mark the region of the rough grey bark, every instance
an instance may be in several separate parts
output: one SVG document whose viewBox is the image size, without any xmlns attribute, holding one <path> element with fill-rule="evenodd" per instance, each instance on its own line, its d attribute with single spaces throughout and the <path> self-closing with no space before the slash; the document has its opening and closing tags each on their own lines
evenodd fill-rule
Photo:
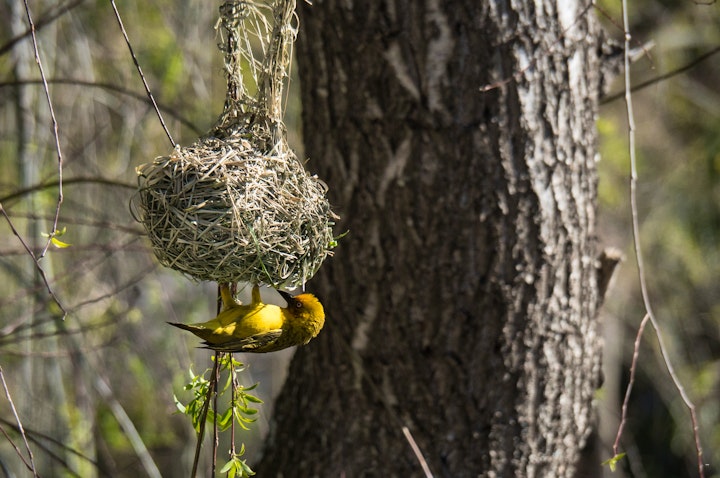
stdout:
<svg viewBox="0 0 720 478">
<path fill-rule="evenodd" d="M 596 132 L 599 35 L 588 6 L 571 0 L 527 2 L 413 1 L 315 2 L 300 6 L 301 29 L 297 51 L 302 86 L 304 136 L 310 168 L 329 183 L 331 200 L 342 217 L 336 232 L 351 231 L 309 287 L 323 299 L 328 317 L 320 337 L 297 353 L 277 405 L 273 426 L 263 461 L 257 466 L 259 476 L 422 476 L 421 468 L 401 430 L 407 425 L 435 476 L 572 476 L 585 441 L 592 428 L 592 396 L 598 384 L 600 352 L 596 321 L 598 298 L 594 261 Z M 484 93 L 480 87 L 513 78 Z"/>
</svg>

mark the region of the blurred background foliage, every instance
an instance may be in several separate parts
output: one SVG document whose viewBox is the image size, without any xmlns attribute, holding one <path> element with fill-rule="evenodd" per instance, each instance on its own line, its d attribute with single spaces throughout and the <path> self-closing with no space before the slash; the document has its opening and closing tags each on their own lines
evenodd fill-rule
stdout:
<svg viewBox="0 0 720 478">
<path fill-rule="evenodd" d="M 109 3 L 75 0 L 29 2 L 59 128 L 65 186 L 59 226 L 68 230 L 61 240 L 72 245 L 62 249 L 51 247 L 40 262 L 68 316 L 62 321 L 33 263 L 3 217 L 0 222 L 0 368 L 30 439 L 41 476 L 145 476 L 153 473 L 143 461 L 143 446 L 164 476 L 188 476 L 194 448 L 194 435 L 188 420 L 174 413 L 173 393 L 182 398 L 190 367 L 197 373 L 209 366 L 209 352 L 196 350 L 197 339 L 169 330 L 164 321 L 204 321 L 215 314 L 215 286 L 193 282 L 174 272 L 158 268 L 128 207 L 136 184 L 135 167 L 169 151 L 172 147 L 146 97 Z M 687 72 L 634 93 L 639 163 L 638 201 L 650 293 L 678 374 L 698 408 L 707 462 L 720 464 L 720 79 L 720 55 L 715 55 Z M 57 158 L 48 108 L 35 63 L 23 1 L 0 3 L 0 200 L 15 228 L 37 255 L 45 246 L 57 200 Z M 188 145 L 209 128 L 223 107 L 225 83 L 214 31 L 218 2 L 157 0 L 153 2 L 123 2 L 118 5 L 135 52 L 176 142 Z M 637 329 L 643 314 L 632 250 L 628 189 L 629 170 L 624 102 L 620 99 L 603 103 L 598 122 L 600 149 L 599 245 L 620 247 L 626 257 L 609 292 L 601 318 L 605 335 L 605 385 L 599 394 L 602 453 L 610 457 Z M 630 417 L 621 448 L 629 454 L 613 476 L 695 476 L 695 460 L 689 416 L 660 361 L 652 330 L 645 329 L 637 382 L 630 404 Z M 638 46 L 652 40 L 656 46 L 633 66 L 633 80 L 637 83 L 678 68 L 720 44 L 720 14 L 717 3 L 631 1 L 632 39 Z M 273 398 L 281 386 L 290 352 L 238 358 L 250 365 L 241 378 L 246 386 L 259 381 L 257 392 L 265 401 L 252 434 L 243 434 L 251 462 L 267 429 Z M 286 119 L 292 145 L 302 157 L 296 77 L 292 77 Z M 619 2 L 602 1 L 596 13 L 612 38 L 621 39 Z M 7 439 L 0 440 L 0 471 L 24 476 L 23 466 Z M 22 450 L 8 399 L 0 396 L 0 425 Z M 133 440 L 127 424 L 133 424 L 142 443 Z M 620 79 L 613 84 L 610 94 L 622 90 Z"/>
</svg>

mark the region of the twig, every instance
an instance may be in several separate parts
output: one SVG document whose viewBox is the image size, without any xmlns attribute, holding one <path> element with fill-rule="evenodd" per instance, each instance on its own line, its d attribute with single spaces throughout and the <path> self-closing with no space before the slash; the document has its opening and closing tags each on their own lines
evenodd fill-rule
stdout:
<svg viewBox="0 0 720 478">
<path fill-rule="evenodd" d="M 152 105 L 152 101 L 144 94 L 137 93 L 131 90 L 115 84 L 111 83 L 91 81 L 71 78 L 52 78 L 47 80 L 49 84 L 60 84 L 85 87 L 96 88 L 112 91 Z M 169 107 L 158 104 L 158 108 L 183 125 L 189 128 L 198 135 L 202 135 L 205 131 L 195 124 L 189 119 L 185 117 L 179 112 Z M 29 79 L 25 80 L 14 80 L 0 81 L 0 88 L 4 87 L 31 84 L 41 83 L 41 80 Z"/>
<path fill-rule="evenodd" d="M 705 466 L 703 462 L 703 453 L 699 433 L 699 425 L 696 413 L 696 407 L 687 394 L 678 377 L 675 371 L 664 343 L 659 324 L 655 319 L 652 313 L 649 313 L 650 318 L 650 322 L 655 332 L 661 355 L 667 370 L 673 382 L 690 414 L 697 457 L 697 463 L 700 478 L 704 478 L 704 470 Z"/>
<path fill-rule="evenodd" d="M 163 478 L 132 421 L 125 410 L 114 395 L 106 381 L 99 375 L 97 370 L 95 370 L 93 384 L 95 389 L 109 407 L 113 415 L 124 432 L 132 447 L 139 459 L 147 475 L 152 478 Z"/>
<path fill-rule="evenodd" d="M 720 44 L 718 46 L 695 58 L 684 65 L 668 72 L 657 76 L 633 86 L 630 90 L 631 92 L 635 92 L 660 82 L 681 74 L 691 69 L 711 57 L 720 52 Z M 602 99 L 601 104 L 606 104 L 614 101 L 624 96 L 625 92 L 623 91 L 606 97 Z"/>
<path fill-rule="evenodd" d="M 62 319 L 64 320 L 68 313 L 52 289 L 48 281 L 45 271 L 40 265 L 38 259 L 32 250 L 19 233 L 15 227 L 3 206 L 0 202 L 0 213 L 5 218 L 13 233 L 21 243 L 23 247 L 32 259 L 35 266 L 45 286 L 53 300 L 62 312 Z"/>
<path fill-rule="evenodd" d="M 59 218 L 61 206 L 63 202 L 63 188 L 62 184 L 63 174 L 63 157 L 59 137 L 59 132 L 58 125 L 49 91 L 48 83 L 45 74 L 41 59 L 40 58 L 35 28 L 32 18 L 27 0 L 24 0 L 24 4 L 27 18 L 29 24 L 35 58 L 36 63 L 37 63 L 49 109 L 53 128 L 53 134 L 55 141 L 55 146 L 57 153 L 58 189 L 58 193 L 53 223 L 51 231 L 47 241 L 42 251 L 38 257 L 40 258 L 44 257 L 51 243 L 53 237 L 58 227 Z"/>
<path fill-rule="evenodd" d="M 603 250 L 599 256 L 596 262 L 598 293 L 598 308 L 604 301 L 607 292 L 617 267 L 624 259 L 622 252 L 615 248 L 610 247 Z"/>
<path fill-rule="evenodd" d="M 8 434 L 4 428 L 0 424 L 0 431 L 4 436 L 8 442 L 12 447 L 21 460 L 29 470 L 32 470 L 32 467 L 25 457 L 23 455 L 19 448 Z M 10 476 L 7 472 L 5 476 Z"/>
<path fill-rule="evenodd" d="M 213 406 L 215 412 L 213 416 L 213 430 L 212 453 L 211 476 L 215 476 L 217 461 L 217 452 L 219 444 L 218 415 L 219 376 L 220 372 L 220 362 L 225 353 L 218 352 L 215 357 L 215 367 L 214 367 L 216 378 L 214 385 Z"/>
<path fill-rule="evenodd" d="M 63 5 L 55 7 L 55 11 L 48 11 L 45 15 L 35 22 L 35 30 L 36 32 L 40 30 L 44 27 L 50 24 L 63 15 L 81 4 L 85 0 L 74 0 Z M 0 56 L 2 56 L 27 36 L 31 34 L 31 29 L 25 30 L 25 32 L 14 37 L 1 46 L 0 47 Z"/>
<path fill-rule="evenodd" d="M 641 339 L 644 329 L 650 317 L 647 313 L 639 326 L 635 339 L 633 356 L 631 362 L 629 382 L 626 390 L 621 412 L 621 419 L 613 446 L 613 453 L 616 457 L 619 453 L 619 443 L 626 423 L 627 415 L 627 411 L 632 389 L 634 384 L 639 354 Z"/>
<path fill-rule="evenodd" d="M 33 455 L 20 419 L 12 399 L 3 374 L 2 368 L 0 365 L 0 379 L 7 399 L 9 403 L 14 417 L 16 421 L 19 432 L 24 442 L 29 458 L 29 469 L 33 472 L 33 476 L 37 478 L 39 476 L 36 470 L 34 462 Z M 18 455 L 22 457 L 22 453 Z"/>
<path fill-rule="evenodd" d="M 622 0 L 622 7 L 624 38 L 624 64 L 625 100 L 627 113 L 628 129 L 629 152 L 631 169 L 630 186 L 630 195 L 633 241 L 635 254 L 638 270 L 638 275 L 644 307 L 655 332 L 665 366 L 673 382 L 690 414 L 697 456 L 698 471 L 700 478 L 704 478 L 703 454 L 699 434 L 699 428 L 694 405 L 686 393 L 675 372 L 664 344 L 659 324 L 653 312 L 647 286 L 641 247 L 636 190 L 637 186 L 637 163 L 635 151 L 635 124 L 632 101 L 630 74 L 630 44 L 631 38 L 629 27 L 627 0 Z"/>
<path fill-rule="evenodd" d="M 410 445 L 416 457 L 422 468 L 426 478 L 433 478 L 433 475 L 421 451 L 415 441 L 410 431 L 407 426 L 402 426 L 402 431 L 406 439 Z"/>
<path fill-rule="evenodd" d="M 44 332 L 31 333 L 26 335 L 25 338 L 36 341 L 47 338 L 62 336 L 65 337 L 71 335 L 84 334 L 90 331 L 112 326 L 118 323 L 114 320 L 95 325 L 87 326 L 71 330 L 59 330 Z M 8 332 L 3 331 L 3 333 L 0 337 L 0 349 L 8 345 L 17 344 L 18 340 L 15 336 L 21 332 L 31 330 L 35 327 L 40 327 L 47 323 L 56 320 L 53 318 L 40 321 L 33 325 L 21 324 L 23 325 L 14 328 Z M 39 352 L 35 351 L 24 353 L 16 352 L 5 350 L 0 350 L 0 354 L 4 354 L 20 356 L 51 357 L 68 357 L 72 352 Z M 93 348 L 88 348 L 85 350 L 93 350 Z"/>
<path fill-rule="evenodd" d="M 41 434 L 35 431 L 25 428 L 28 440 L 34 444 L 52 460 L 62 466 L 64 475 L 80 478 L 82 478 L 78 473 L 73 470 L 68 462 L 64 458 L 44 444 L 37 438 L 32 435 L 34 435 L 47 440 L 59 447 L 65 452 L 75 455 L 87 461 L 96 467 L 101 472 L 97 462 L 87 457 L 76 450 L 46 435 Z M 0 419 L 0 423 L 8 424 L 13 430 L 17 431 L 17 426 L 11 424 L 7 420 Z M 6 432 L 0 424 L 0 429 L 7 439 L 10 440 Z M 10 476 L 7 472 L 5 476 Z"/>
<path fill-rule="evenodd" d="M 351 345 L 342 337 L 338 336 L 339 342 L 344 349 L 356 369 L 366 381 L 369 386 L 369 388 L 383 405 L 389 416 L 401 429 L 423 471 L 427 477 L 433 477 L 432 472 L 423 455 L 419 447 L 410 433 L 409 429 L 402 418 L 400 418 L 386 396 L 365 370 L 362 364 L 363 360 L 359 353 L 351 347 Z"/>
<path fill-rule="evenodd" d="M 235 368 L 233 364 L 232 353 L 229 353 L 229 357 L 231 380 L 231 410 L 232 408 L 231 417 L 231 427 L 230 448 L 229 453 L 232 460 L 235 456 L 236 452 L 235 441 L 235 415 L 237 395 L 237 387 L 238 389 L 237 377 Z"/>
<path fill-rule="evenodd" d="M 214 434 L 212 452 L 212 472 L 211 476 L 215 476 L 215 473 L 217 461 L 217 451 L 219 443 L 219 434 L 217 421 L 218 405 L 218 394 L 220 374 L 220 368 L 219 364 L 224 354 L 222 353 L 216 353 L 214 372 L 216 376 L 216 380 L 214 386 L 214 410 L 215 412 L 213 422 L 213 432 Z M 217 296 L 216 309 L 218 316 L 223 307 L 221 289 L 220 285 L 218 282 L 217 291 Z"/>
<path fill-rule="evenodd" d="M 126 225 L 108 220 L 97 219 L 83 215 L 84 216 L 69 216 L 63 215 L 63 223 L 69 224 L 116 231 L 133 236 L 143 236 L 146 234 L 144 230 L 137 226 L 133 225 Z M 37 221 L 46 221 L 50 219 L 50 216 L 28 212 L 26 213 L 15 213 L 14 217 Z M 128 245 L 126 244 L 119 244 L 115 245 L 111 242 L 108 247 L 100 247 L 96 244 L 88 244 L 87 246 L 95 250 L 113 250 Z M 13 254 L 13 249 L 1 249 L 0 255 L 17 255 L 18 253 Z M 147 250 L 147 246 L 143 244 L 134 245 L 135 250 Z M 125 250 L 133 250 L 129 248 Z"/>
<path fill-rule="evenodd" d="M 211 476 L 215 476 L 215 466 L 217 459 L 218 436 L 217 425 L 217 395 L 220 372 L 220 358 L 223 354 L 218 352 L 215 356 L 215 362 L 208 386 L 208 390 L 202 410 L 200 422 L 200 430 L 198 430 L 198 440 L 195 449 L 195 457 L 193 460 L 193 468 L 190 476 L 193 478 L 197 477 L 197 471 L 200 460 L 200 450 L 202 447 L 202 441 L 205 434 L 205 424 L 207 420 L 208 409 L 210 408 L 210 397 L 214 394 L 215 399 L 214 404 L 215 410 L 213 422 L 214 433 L 213 434 L 213 453 L 212 472 Z M 219 314 L 222 307 L 222 303 L 220 289 L 220 284 L 218 284 L 217 291 L 217 313 Z M 236 293 L 233 289 L 232 294 Z"/>
<path fill-rule="evenodd" d="M 129 50 L 134 63 L 139 74 L 147 94 L 151 102 L 161 124 L 170 142 L 172 147 L 177 146 L 171 134 L 165 123 L 158 106 L 146 80 L 133 49 L 114 0 L 110 0 L 114 13 Z"/>
<path fill-rule="evenodd" d="M 208 412 L 210 403 L 211 395 L 215 389 L 215 385 L 217 382 L 218 369 L 217 364 L 213 369 L 208 386 L 208 390 L 201 414 L 201 418 L 193 464 L 193 467 L 191 473 L 191 478 L 196 478 L 199 462 L 202 443 L 204 437 L 205 427 Z"/>
<path fill-rule="evenodd" d="M 118 180 L 97 176 L 95 177 L 77 177 L 65 179 L 62 182 L 63 187 L 72 184 L 84 183 L 95 184 L 99 184 L 135 190 L 137 189 L 137 184 L 125 183 Z M 37 184 L 19 189 L 0 198 L 0 203 L 5 203 L 12 200 L 17 199 L 25 195 L 41 191 L 48 188 L 59 186 L 60 182 L 58 179 Z"/>
<path fill-rule="evenodd" d="M 41 441 L 41 439 L 46 441 L 59 448 L 64 452 L 75 456 L 89 463 L 98 469 L 98 471 L 103 471 L 100 467 L 99 463 L 95 460 L 59 440 L 51 436 L 29 428 L 25 427 L 25 431 L 28 437 L 28 440 L 37 445 L 51 455 L 55 460 L 60 460 L 60 458 L 51 453 L 48 446 L 44 445 Z M 4 424 L 12 428 L 13 430 L 18 431 L 17 426 L 6 419 L 0 417 L 0 424 Z"/>
</svg>

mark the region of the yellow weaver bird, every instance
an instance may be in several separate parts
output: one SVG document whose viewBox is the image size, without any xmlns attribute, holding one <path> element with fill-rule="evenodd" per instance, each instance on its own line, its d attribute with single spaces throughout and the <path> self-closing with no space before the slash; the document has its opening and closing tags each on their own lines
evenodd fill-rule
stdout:
<svg viewBox="0 0 720 478">
<path fill-rule="evenodd" d="M 263 353 L 276 351 L 293 346 L 306 344 L 319 333 L 323 326 L 325 317 L 323 306 L 314 295 L 307 293 L 293 296 L 283 291 L 278 291 L 287 302 L 287 308 L 261 302 L 259 287 L 255 285 L 252 290 L 252 300 L 250 304 L 244 305 L 236 301 L 226 283 L 220 287 L 223 309 L 219 315 L 210 321 L 194 324 L 171 323 L 169 324 L 191 332 L 204 340 L 204 346 L 219 352 L 246 352 Z"/>
</svg>

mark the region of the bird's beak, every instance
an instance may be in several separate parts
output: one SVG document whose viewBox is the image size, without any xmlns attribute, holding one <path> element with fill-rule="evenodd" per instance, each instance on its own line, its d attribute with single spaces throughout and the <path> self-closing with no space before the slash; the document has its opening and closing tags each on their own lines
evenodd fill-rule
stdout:
<svg viewBox="0 0 720 478">
<path fill-rule="evenodd" d="M 293 298 L 293 296 L 287 292 L 281 290 L 277 290 L 277 291 L 287 303 L 289 307 Z"/>
</svg>

